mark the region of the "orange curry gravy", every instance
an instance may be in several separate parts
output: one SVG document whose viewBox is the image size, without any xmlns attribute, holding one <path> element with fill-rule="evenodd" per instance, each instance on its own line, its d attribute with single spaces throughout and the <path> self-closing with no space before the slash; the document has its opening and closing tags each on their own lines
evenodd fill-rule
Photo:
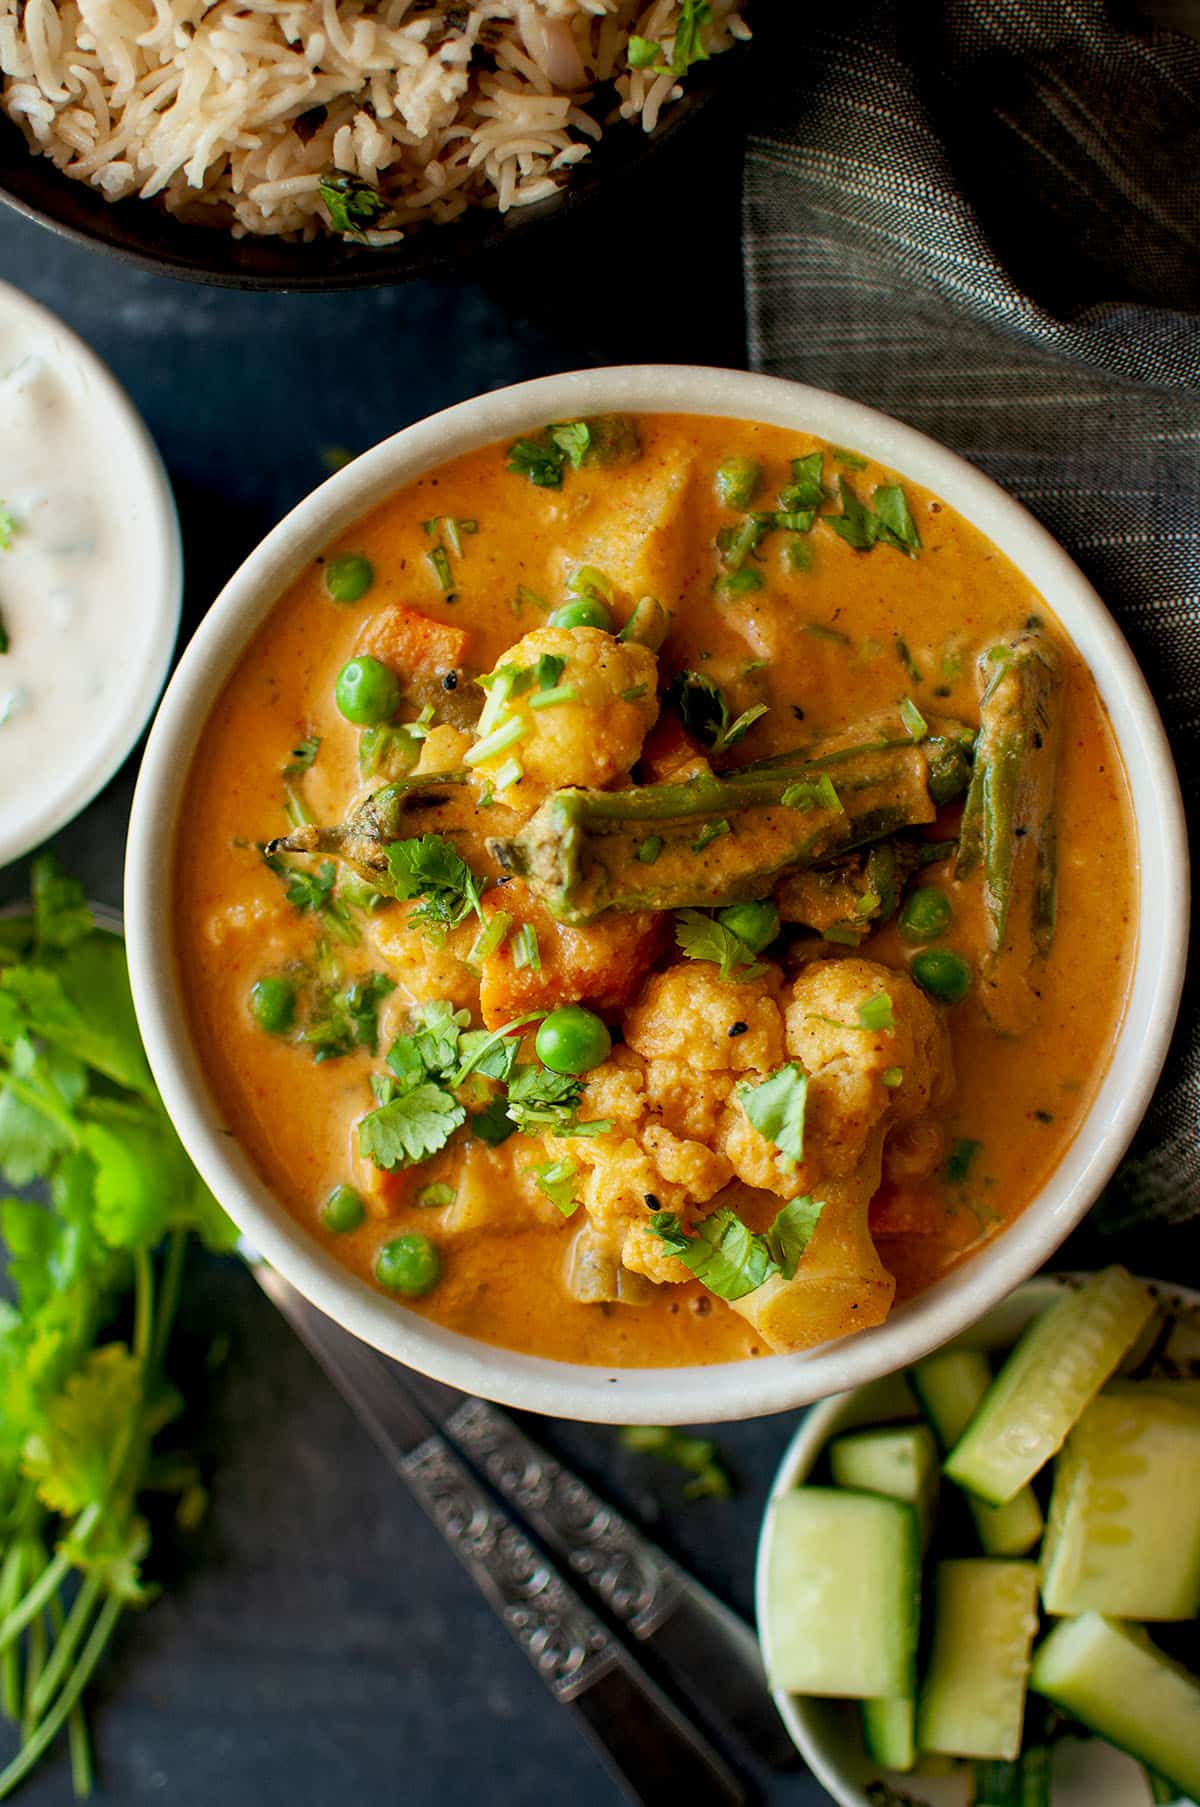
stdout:
<svg viewBox="0 0 1200 1807">
<path fill-rule="evenodd" d="M 380 1175 L 357 1152 L 354 1124 L 373 1105 L 369 1084 L 414 1000 L 444 996 L 478 1014 L 478 982 L 460 960 L 479 928 L 470 919 L 439 948 L 404 926 L 411 905 L 392 903 L 361 921 L 362 944 L 336 949 L 345 973 L 387 972 L 397 985 L 380 1010 L 379 1048 L 319 1062 L 296 1036 L 266 1034 L 251 1018 L 248 995 L 258 977 L 311 964 L 321 928 L 312 913 L 297 913 L 256 847 L 286 830 L 284 764 L 304 737 L 320 736 L 319 754 L 299 784 L 312 819 L 337 824 L 372 787 L 358 776 L 358 733 L 335 708 L 334 683 L 372 616 L 398 602 L 470 632 L 464 664 L 482 673 L 547 617 L 526 592 L 559 607 L 567 574 L 581 562 L 602 567 L 617 585 L 617 621 L 648 591 L 673 612 L 659 661 L 661 687 L 680 666 L 709 674 L 725 688 L 734 713 L 761 699 L 770 706 L 739 746 L 738 761 L 755 761 L 912 697 L 922 711 L 979 722 L 979 650 L 1038 614 L 1059 640 L 1066 666 L 1059 782 L 1059 894 L 1057 939 L 1036 973 L 1036 1019 L 1019 1039 L 996 1035 L 972 994 L 946 1014 L 957 1086 L 942 1114 L 947 1148 L 961 1138 L 980 1144 L 966 1179 L 885 1183 L 871 1209 L 871 1233 L 902 1298 L 918 1291 L 1004 1229 L 1058 1164 L 1092 1101 L 1122 1014 L 1135 941 L 1136 845 L 1119 751 L 1091 676 L 1018 570 L 952 509 L 910 483 L 903 485 L 923 546 L 913 559 L 884 544 L 861 553 L 819 524 L 806 538 L 810 568 L 791 568 L 782 531 L 761 546 L 763 587 L 725 601 L 714 596 L 715 536 L 740 518 L 716 499 L 713 471 L 731 451 L 758 460 L 766 471 L 757 506 L 770 508 L 794 460 L 821 442 L 763 425 L 685 417 L 641 417 L 642 456 L 633 464 L 566 470 L 561 488 L 540 488 L 506 468 L 505 447 L 495 445 L 440 468 L 378 507 L 327 553 L 365 553 L 376 574 L 368 594 L 349 606 L 330 600 L 319 559 L 282 599 L 243 657 L 206 726 L 192 771 L 173 881 L 179 955 L 193 1034 L 229 1126 L 298 1221 L 353 1270 L 370 1278 L 377 1249 L 398 1232 L 420 1230 L 439 1245 L 442 1279 L 425 1299 L 396 1301 L 455 1329 L 510 1348 L 571 1361 L 648 1366 L 720 1361 L 768 1352 L 753 1327 L 697 1283 L 653 1286 L 644 1305 L 578 1303 L 565 1285 L 567 1251 L 584 1211 L 568 1220 L 531 1188 L 528 1166 L 549 1156 L 521 1135 L 492 1153 L 462 1129 L 444 1152 L 404 1175 Z M 919 881 L 943 888 L 954 911 L 943 945 L 972 957 L 982 944 L 978 879 L 955 880 L 944 862 Z M 444 597 L 423 523 L 445 515 L 478 523 L 451 561 L 456 600 Z M 334 1236 L 319 1223 L 321 1201 L 343 1182 L 361 1190 L 369 1212 L 358 1230 Z M 843 475 L 865 501 L 894 474 L 826 451 L 824 483 Z M 916 952 L 890 923 L 863 943 L 863 956 L 904 969 Z M 450 1209 L 419 1208 L 415 1193 L 434 1179 L 462 1195 Z"/>
</svg>

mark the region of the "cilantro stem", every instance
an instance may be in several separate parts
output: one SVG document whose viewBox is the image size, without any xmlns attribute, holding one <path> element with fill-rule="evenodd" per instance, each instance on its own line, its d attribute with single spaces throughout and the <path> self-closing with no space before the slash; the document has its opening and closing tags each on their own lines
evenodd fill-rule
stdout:
<svg viewBox="0 0 1200 1807">
<path fill-rule="evenodd" d="M 94 1776 L 90 1736 L 86 1717 L 81 1702 L 77 1700 L 71 1709 L 68 1719 L 68 1738 L 73 1789 L 76 1799 L 84 1800 L 90 1797 L 93 1788 Z"/>
<path fill-rule="evenodd" d="M 133 1353 L 142 1364 L 145 1371 L 152 1344 L 154 1311 L 154 1281 L 152 1261 L 149 1251 L 143 1247 L 133 1249 L 134 1279 L 135 1283 Z"/>
<path fill-rule="evenodd" d="M 9 1546 L 0 1569 L 0 1617 L 6 1617 L 12 1610 L 20 1592 L 25 1561 L 25 1545 L 22 1539 L 14 1539 Z M 20 1685 L 19 1652 L 15 1642 L 5 1648 L 0 1659 L 0 1708 L 10 1720 L 17 1720 L 20 1709 Z"/>
<path fill-rule="evenodd" d="M 8 1797 L 40 1759 L 66 1721 L 100 1661 L 122 1611 L 122 1602 L 116 1596 L 110 1596 L 99 1614 L 83 1654 L 52 1710 L 41 1722 L 33 1736 L 24 1744 L 15 1758 L 0 1775 L 0 1800 Z"/>
<path fill-rule="evenodd" d="M 47 1710 L 68 1670 L 103 1589 L 103 1584 L 99 1574 L 93 1571 L 85 1575 L 61 1630 L 47 1664 L 33 1691 L 32 1704 L 35 1719 L 39 1720 Z"/>
<path fill-rule="evenodd" d="M 36 1615 L 30 1626 L 27 1639 L 24 1684 L 24 1703 L 21 1718 L 21 1737 L 23 1743 L 32 1736 L 37 1724 L 37 1715 L 34 1705 L 35 1690 L 45 1667 L 47 1655 L 47 1621 L 46 1612 Z"/>
<path fill-rule="evenodd" d="M 515 1030 L 523 1027 L 534 1021 L 541 1021 L 548 1013 L 541 1010 L 527 1013 L 500 1026 L 489 1035 L 458 1068 L 450 1082 L 453 1087 L 459 1087 L 490 1051 Z"/>
<path fill-rule="evenodd" d="M 62 1548 L 44 1569 L 40 1578 L 24 1596 L 20 1603 L 11 1609 L 0 1622 L 0 1652 L 5 1652 L 56 1591 L 73 1567 L 71 1555 Z M 94 1501 L 84 1509 L 72 1526 L 72 1542 L 77 1546 L 88 1538 L 98 1522 L 104 1508 L 104 1502 Z"/>
<path fill-rule="evenodd" d="M 157 1321 L 149 1353 L 149 1365 L 156 1371 L 162 1367 L 179 1300 L 189 1232 L 178 1229 L 171 1232 L 160 1282 Z"/>
</svg>

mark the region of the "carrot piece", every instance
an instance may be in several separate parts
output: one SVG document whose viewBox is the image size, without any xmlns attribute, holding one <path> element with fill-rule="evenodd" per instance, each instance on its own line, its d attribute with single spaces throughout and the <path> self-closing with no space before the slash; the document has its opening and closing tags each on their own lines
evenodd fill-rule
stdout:
<svg viewBox="0 0 1200 1807">
<path fill-rule="evenodd" d="M 618 1012 L 630 999 L 650 966 L 666 947 L 670 919 L 655 912 L 614 913 L 578 927 L 559 923 L 541 906 L 521 880 L 513 879 L 484 895 L 484 913 L 503 911 L 513 917 L 514 927 L 531 926 L 537 937 L 538 965 L 513 966 L 514 934 L 510 934 L 503 946 L 482 962 L 480 1007 L 485 1024 L 491 1029 L 526 1011 L 555 1008 L 564 1003 L 583 1002 L 600 1011 Z"/>
<path fill-rule="evenodd" d="M 706 759 L 705 749 L 683 726 L 678 717 L 669 712 L 661 713 L 643 743 L 639 766 L 644 783 L 669 783 L 674 775 Z"/>
<path fill-rule="evenodd" d="M 869 1212 L 869 1228 L 872 1236 L 930 1236 L 943 1234 L 946 1222 L 946 1207 L 927 1191 L 895 1187 L 886 1183 L 871 1201 Z"/>
<path fill-rule="evenodd" d="M 356 647 L 358 653 L 372 656 L 394 668 L 400 676 L 419 677 L 437 676 L 464 663 L 470 637 L 467 631 L 435 620 L 401 603 L 395 603 L 373 612 L 364 622 Z"/>
</svg>

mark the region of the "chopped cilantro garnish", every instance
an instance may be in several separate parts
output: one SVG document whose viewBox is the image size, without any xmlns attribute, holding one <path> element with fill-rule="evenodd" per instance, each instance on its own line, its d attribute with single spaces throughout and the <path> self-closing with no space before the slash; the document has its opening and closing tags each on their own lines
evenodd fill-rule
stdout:
<svg viewBox="0 0 1200 1807">
<path fill-rule="evenodd" d="M 631 703 L 639 700 L 647 694 L 648 684 L 642 683 L 630 687 L 619 693 L 620 700 L 627 703 Z"/>
<path fill-rule="evenodd" d="M 918 742 L 926 738 L 929 732 L 927 722 L 913 701 L 907 697 L 902 700 L 899 709 L 902 722 L 914 742 Z"/>
<path fill-rule="evenodd" d="M 892 1000 L 888 993 L 880 992 L 862 1003 L 858 1009 L 858 1026 L 866 1030 L 875 1032 L 894 1029 L 895 1024 Z"/>
<path fill-rule="evenodd" d="M 815 514 L 827 499 L 823 481 L 823 453 L 817 451 L 792 461 L 792 482 L 779 492 L 778 501 L 781 510 L 788 513 L 802 512 Z"/>
<path fill-rule="evenodd" d="M 378 1039 L 378 1011 L 381 1003 L 394 989 L 394 982 L 384 974 L 372 972 L 354 978 L 346 987 L 321 986 L 318 990 L 307 1021 L 299 1036 L 300 1042 L 312 1048 L 317 1063 L 346 1055 L 358 1046 L 375 1053 Z"/>
<path fill-rule="evenodd" d="M 722 1207 L 700 1223 L 693 1237 L 683 1232 L 676 1214 L 665 1212 L 652 1213 L 649 1227 L 709 1291 L 731 1303 L 744 1297 L 778 1274 L 791 1280 L 807 1248 L 825 1205 L 805 1195 L 784 1206 L 765 1234 L 752 1233 L 730 1209 Z"/>
<path fill-rule="evenodd" d="M 332 228 L 337 232 L 359 237 L 387 211 L 387 203 L 376 188 L 358 176 L 343 172 L 329 172 L 318 185 L 318 193 L 328 212 Z"/>
<path fill-rule="evenodd" d="M 706 960 L 719 965 L 722 978 L 742 981 L 758 977 L 766 968 L 757 962 L 751 949 L 727 926 L 698 910 L 686 909 L 676 912 L 676 943 L 687 958 Z"/>
<path fill-rule="evenodd" d="M 567 662 L 564 656 L 545 653 L 540 656 L 535 671 L 536 684 L 540 693 L 552 690 L 557 685 Z"/>
<path fill-rule="evenodd" d="M 697 853 L 702 851 L 714 841 L 732 832 L 730 823 L 726 817 L 709 822 L 703 826 L 692 844 L 692 850 Z"/>
<path fill-rule="evenodd" d="M 591 431 L 585 420 L 551 425 L 547 430 L 551 442 L 576 471 L 580 469 L 591 444 Z"/>
<path fill-rule="evenodd" d="M 844 808 L 828 773 L 822 773 L 814 780 L 798 780 L 783 791 L 780 800 L 783 806 L 807 813 L 817 809 L 834 810 L 844 813 Z"/>
<path fill-rule="evenodd" d="M 944 1168 L 944 1177 L 949 1183 L 958 1184 L 965 1182 L 977 1157 L 983 1146 L 981 1141 L 969 1138 L 956 1139 L 951 1147 Z"/>
<path fill-rule="evenodd" d="M 855 452 L 841 447 L 834 447 L 832 451 L 832 456 L 837 463 L 848 469 L 855 470 L 861 470 L 867 468 L 868 460 Z"/>
<path fill-rule="evenodd" d="M 676 23 L 669 66 L 666 71 L 677 78 L 682 77 L 697 61 L 709 60 L 703 37 L 704 28 L 712 25 L 713 16 L 710 0 L 682 0 L 679 17 Z"/>
<path fill-rule="evenodd" d="M 361 939 L 361 933 L 346 905 L 336 893 L 337 870 L 333 861 L 325 860 L 313 871 L 291 865 L 279 855 L 264 854 L 264 862 L 285 884 L 286 901 L 300 914 L 311 913 L 317 918 L 324 932 L 344 945 L 356 945 Z"/>
<path fill-rule="evenodd" d="M 877 486 L 870 507 L 861 500 L 843 477 L 839 476 L 838 485 L 842 506 L 841 514 L 825 514 L 820 518 L 827 526 L 856 550 L 867 551 L 877 544 L 887 545 L 914 557 L 922 544 L 901 485 Z"/>
<path fill-rule="evenodd" d="M 763 1081 L 756 1084 L 748 1082 L 737 1085 L 736 1094 L 750 1123 L 765 1139 L 776 1147 L 790 1167 L 803 1158 L 804 1134 L 808 1079 L 802 1067 L 795 1061 L 780 1068 Z"/>
<path fill-rule="evenodd" d="M 427 835 L 392 843 L 386 851 L 393 895 L 402 900 L 417 898 L 422 900 L 411 916 L 414 922 L 437 929 L 456 926 L 473 910 L 483 919 L 479 898 L 480 884 L 452 844 L 439 835 Z"/>
<path fill-rule="evenodd" d="M 417 1164 L 443 1148 L 453 1132 L 466 1121 L 467 1111 L 449 1092 L 431 1081 L 423 1081 L 378 1107 L 357 1121 L 358 1152 L 381 1169 L 390 1170 Z"/>
<path fill-rule="evenodd" d="M 517 1132 L 517 1126 L 508 1115 L 504 1095 L 498 1093 L 484 1108 L 472 1114 L 470 1121 L 470 1132 L 489 1146 L 497 1147 Z"/>
<path fill-rule="evenodd" d="M 574 1190 L 578 1174 L 577 1164 L 569 1157 L 563 1157 L 557 1160 L 535 1166 L 530 1169 L 534 1176 L 537 1187 L 564 1217 L 570 1217 L 581 1203 Z"/>
<path fill-rule="evenodd" d="M 897 634 L 894 643 L 897 657 L 913 685 L 920 684 L 923 680 L 923 674 L 916 662 L 905 639 Z"/>
<path fill-rule="evenodd" d="M 507 469 L 514 474 L 526 477 L 535 487 L 560 488 L 566 456 L 546 433 L 537 438 L 527 437 L 516 440 L 508 450 Z"/>
<path fill-rule="evenodd" d="M 514 969 L 521 970 L 528 968 L 536 972 L 541 971 L 541 962 L 538 938 L 536 931 L 532 924 L 524 924 L 512 939 L 511 958 Z"/>
<path fill-rule="evenodd" d="M 639 862 L 647 864 L 654 864 L 661 853 L 664 845 L 663 839 L 659 836 L 649 835 L 641 842 L 635 855 Z"/>
<path fill-rule="evenodd" d="M 661 58 L 662 52 L 661 45 L 657 42 L 632 33 L 627 46 L 627 56 L 629 67 L 635 70 L 643 70 L 651 67 Z"/>
<path fill-rule="evenodd" d="M 753 705 L 731 721 L 729 708 L 721 687 L 701 673 L 682 669 L 672 682 L 670 695 L 685 727 L 711 748 L 714 754 L 720 754 L 740 740 L 753 724 L 767 712 L 767 704 Z"/>
<path fill-rule="evenodd" d="M 321 737 L 313 735 L 305 738 L 292 750 L 291 759 L 282 769 L 282 775 L 285 780 L 293 781 L 305 775 L 311 768 L 315 760 L 321 744 Z"/>
<path fill-rule="evenodd" d="M 439 544 L 426 555 L 427 559 L 437 579 L 445 600 L 450 603 L 457 599 L 457 592 L 448 554 L 445 547 Z"/>
</svg>

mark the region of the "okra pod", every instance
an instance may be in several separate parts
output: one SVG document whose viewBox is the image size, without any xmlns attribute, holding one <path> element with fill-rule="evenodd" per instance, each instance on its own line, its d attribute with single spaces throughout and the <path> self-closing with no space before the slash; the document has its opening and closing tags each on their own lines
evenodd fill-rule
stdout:
<svg viewBox="0 0 1200 1807">
<path fill-rule="evenodd" d="M 825 863 L 839 854 L 935 819 L 938 805 L 967 785 L 972 734 L 960 722 L 935 723 L 923 739 L 915 739 L 897 718 L 886 715 L 808 747 L 717 776 L 707 772 L 680 783 L 609 792 L 567 788 L 551 795 L 517 836 L 489 841 L 489 850 L 504 870 L 520 875 L 556 918 L 569 923 L 584 923 L 604 911 L 712 907 L 765 896 L 784 872 Z"/>
</svg>

